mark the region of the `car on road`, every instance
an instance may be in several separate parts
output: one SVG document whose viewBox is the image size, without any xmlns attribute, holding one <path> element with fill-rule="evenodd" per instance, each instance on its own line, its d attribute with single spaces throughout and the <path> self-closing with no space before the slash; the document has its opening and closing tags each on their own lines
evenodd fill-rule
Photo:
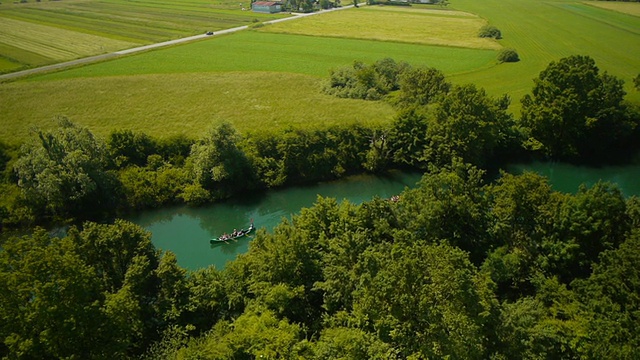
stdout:
<svg viewBox="0 0 640 360">
<path fill-rule="evenodd" d="M 212 35 L 215 34 L 211 31 L 208 31 L 207 30 L 206 35 Z"/>
</svg>

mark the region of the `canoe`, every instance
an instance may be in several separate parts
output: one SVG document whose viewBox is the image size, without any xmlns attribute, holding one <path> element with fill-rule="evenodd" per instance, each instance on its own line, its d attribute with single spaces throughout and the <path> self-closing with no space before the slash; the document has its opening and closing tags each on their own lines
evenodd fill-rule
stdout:
<svg viewBox="0 0 640 360">
<path fill-rule="evenodd" d="M 255 230 L 255 228 L 253 223 L 253 221 L 247 229 L 242 229 L 236 232 L 236 234 L 228 234 L 230 235 L 224 234 L 217 238 L 212 238 L 209 243 L 214 243 L 227 242 L 231 240 L 235 240 L 239 238 L 243 237 L 249 234 Z"/>
</svg>

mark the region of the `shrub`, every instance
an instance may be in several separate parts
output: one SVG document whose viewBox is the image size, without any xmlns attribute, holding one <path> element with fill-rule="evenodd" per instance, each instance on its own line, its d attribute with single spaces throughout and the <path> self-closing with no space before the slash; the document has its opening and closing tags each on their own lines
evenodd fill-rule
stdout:
<svg viewBox="0 0 640 360">
<path fill-rule="evenodd" d="M 484 25 L 480 30 L 478 36 L 482 38 L 489 38 L 500 39 L 502 38 L 501 33 L 501 31 L 494 26 L 490 25 Z"/>
<path fill-rule="evenodd" d="M 500 51 L 498 55 L 498 60 L 500 63 L 509 62 L 516 62 L 520 61 L 518 53 L 513 49 L 508 48 Z"/>
</svg>

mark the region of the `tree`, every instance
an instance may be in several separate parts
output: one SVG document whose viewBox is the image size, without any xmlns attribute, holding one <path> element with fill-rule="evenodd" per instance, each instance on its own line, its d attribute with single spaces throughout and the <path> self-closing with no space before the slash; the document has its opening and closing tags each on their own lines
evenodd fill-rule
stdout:
<svg viewBox="0 0 640 360">
<path fill-rule="evenodd" d="M 419 67 L 404 71 L 400 76 L 399 81 L 399 93 L 396 99 L 398 105 L 404 107 L 414 105 L 424 106 L 434 102 L 450 91 L 451 84 L 446 81 L 443 72 L 434 68 Z"/>
<path fill-rule="evenodd" d="M 514 133 L 513 128 L 514 122 L 507 110 L 509 103 L 509 99 L 506 95 L 498 98 L 493 98 L 487 95 L 484 89 L 479 89 L 474 85 L 464 85 L 454 87 L 436 106 L 433 120 L 429 124 L 427 135 L 430 143 L 425 154 L 426 160 L 439 164 L 449 164 L 454 157 L 460 157 L 466 162 L 478 166 L 482 166 L 489 162 L 492 158 L 506 152 Z"/>
<path fill-rule="evenodd" d="M 598 261 L 599 256 L 603 251 L 617 248 L 631 229 L 629 216 L 626 211 L 626 202 L 619 188 L 609 183 L 598 182 L 592 187 L 581 186 L 577 194 L 565 200 L 555 212 L 557 217 L 554 221 L 554 228 L 550 236 L 546 238 L 541 247 L 544 257 L 539 262 L 542 267 L 550 275 L 556 276 L 563 282 L 568 284 L 575 279 L 588 277 L 594 264 Z"/>
<path fill-rule="evenodd" d="M 640 329 L 637 325 L 640 321 L 640 273 L 637 265 L 640 261 L 640 232 L 635 228 L 618 248 L 605 251 L 601 254 L 600 262 L 594 265 L 593 272 L 588 279 L 574 282 L 574 286 L 584 306 L 583 323 L 585 327 L 585 340 L 583 344 L 583 358 L 599 358 L 608 357 L 620 359 L 634 359 L 640 357 Z"/>
<path fill-rule="evenodd" d="M 214 198 L 225 198 L 237 192 L 254 186 L 254 175 L 248 159 L 238 146 L 241 137 L 230 124 L 225 122 L 220 125 L 210 132 L 207 137 L 192 146 L 189 158 L 193 171 L 195 182 L 201 185 L 203 189 L 210 191 Z"/>
<path fill-rule="evenodd" d="M 117 182 L 112 174 L 107 172 L 108 160 L 106 148 L 103 142 L 95 138 L 89 130 L 78 126 L 65 118 L 58 118 L 59 127 L 56 131 L 48 132 L 40 130 L 36 131 L 37 138 L 22 147 L 21 154 L 14 167 L 25 203 L 38 215 L 58 217 L 64 219 L 70 216 L 76 216 L 83 219 L 112 211 L 117 203 L 118 195 Z"/>
<path fill-rule="evenodd" d="M 633 83 L 636 90 L 640 90 L 640 74 L 639 74 L 633 79 Z"/>
<path fill-rule="evenodd" d="M 624 146 L 637 124 L 627 116 L 623 100 L 625 94 L 622 80 L 606 73 L 600 74 L 594 60 L 587 56 L 574 55 L 551 63 L 534 81 L 534 87 L 531 95 L 525 95 L 522 100 L 522 124 L 530 130 L 529 144 L 532 149 L 540 150 L 548 157 L 565 160 L 610 158 L 616 144 L 621 142 Z"/>
<path fill-rule="evenodd" d="M 112 131 L 107 140 L 107 146 L 109 154 L 114 163 L 117 168 L 123 168 L 130 165 L 145 166 L 149 155 L 155 154 L 157 146 L 154 141 L 148 136 L 142 133 L 141 134 L 135 133 L 130 130 Z"/>
<path fill-rule="evenodd" d="M 135 325 L 129 321 L 119 321 L 118 317 L 127 316 L 127 300 L 120 301 L 103 295 L 101 280 L 94 268 L 86 264 L 70 238 L 52 238 L 44 230 L 36 230 L 33 235 L 20 238 L 15 237 L 3 242 L 0 254 L 0 341 L 8 353 L 4 354 L 12 358 L 80 358 L 107 359 L 122 357 L 126 354 L 129 335 Z"/>
<path fill-rule="evenodd" d="M 436 358 L 447 357 L 458 359 L 487 358 L 485 339 L 481 327 L 493 311 L 493 301 L 484 297 L 486 284 L 476 278 L 475 268 L 471 264 L 463 251 L 447 245 L 436 246 L 407 242 L 400 238 L 392 245 L 371 247 L 365 253 L 368 272 L 359 279 L 359 287 L 354 294 L 354 323 L 361 322 L 366 330 L 376 333 L 383 341 L 391 344 L 407 358 Z"/>
<path fill-rule="evenodd" d="M 479 37 L 484 38 L 489 38 L 500 39 L 502 38 L 501 31 L 496 27 L 492 25 L 484 25 L 480 30 L 478 34 Z"/>
<path fill-rule="evenodd" d="M 406 164 L 415 167 L 422 167 L 426 166 L 424 159 L 424 152 L 428 145 L 427 132 L 428 124 L 427 117 L 415 108 L 400 112 L 393 122 L 389 137 L 389 143 L 391 148 L 393 160 L 396 164 Z"/>
<path fill-rule="evenodd" d="M 518 53 L 513 49 L 509 48 L 506 49 L 503 49 L 499 52 L 498 57 L 498 62 L 502 63 L 507 62 L 516 62 L 520 61 Z"/>
<path fill-rule="evenodd" d="M 407 190 L 401 196 L 401 200 L 398 204 L 397 209 L 399 227 L 408 231 L 407 237 L 415 240 L 441 242 L 445 242 L 469 252 L 473 262 L 479 264 L 484 258 L 488 249 L 488 235 L 489 219 L 486 212 L 487 206 L 485 199 L 481 195 L 484 190 L 483 171 L 476 168 L 471 165 L 462 163 L 457 158 L 452 164 L 444 168 L 439 169 L 433 166 L 425 174 L 415 189 Z"/>
</svg>

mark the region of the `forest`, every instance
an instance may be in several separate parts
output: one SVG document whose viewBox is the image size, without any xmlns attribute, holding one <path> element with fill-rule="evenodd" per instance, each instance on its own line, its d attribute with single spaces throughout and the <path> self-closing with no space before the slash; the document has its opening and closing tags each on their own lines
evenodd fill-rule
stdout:
<svg viewBox="0 0 640 360">
<path fill-rule="evenodd" d="M 553 62 L 535 79 L 531 94 L 521 99 L 522 111 L 518 119 L 507 111 L 511 98 L 493 97 L 474 85 L 452 85 L 437 68 L 417 68 L 385 58 L 369 65 L 358 62 L 332 72 L 323 91 L 336 96 L 389 101 L 399 110 L 389 127 L 350 126 L 243 135 L 227 123 L 211 129 L 200 139 L 178 137 L 159 139 L 121 129 L 102 139 L 64 117 L 55 131 L 35 130 L 31 141 L 18 150 L 0 145 L 0 169 L 4 173 L 0 211 L 3 233 L 0 258 L 0 357 L 25 359 L 162 358 L 251 359 L 255 358 L 384 359 L 638 358 L 640 354 L 640 199 L 624 196 L 615 184 L 599 183 L 570 195 L 553 191 L 547 179 L 532 173 L 512 175 L 500 171 L 501 166 L 513 161 L 541 159 L 593 164 L 636 161 L 640 136 L 640 109 L 624 100 L 623 81 L 599 70 L 591 57 L 575 55 Z M 379 173 L 395 168 L 419 169 L 425 173 L 419 185 L 400 194 L 398 202 L 379 198 L 358 205 L 323 197 L 270 232 L 259 230 L 248 251 L 223 269 L 207 268 L 189 272 L 177 265 L 175 254 L 154 249 L 149 232 L 117 217 L 132 211 L 180 203 L 197 206 L 248 192 L 331 179 L 365 171 Z M 54 238 L 44 228 L 67 225 L 66 235 Z"/>
</svg>

